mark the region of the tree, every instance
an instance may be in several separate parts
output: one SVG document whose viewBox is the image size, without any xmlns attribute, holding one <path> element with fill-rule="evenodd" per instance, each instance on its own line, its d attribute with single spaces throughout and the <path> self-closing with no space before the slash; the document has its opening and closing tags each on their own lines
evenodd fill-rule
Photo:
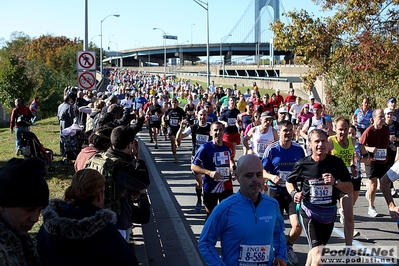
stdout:
<svg viewBox="0 0 399 266">
<path fill-rule="evenodd" d="M 57 109 L 58 104 L 62 101 L 64 87 L 68 85 L 77 86 L 77 74 L 75 69 L 76 57 L 76 52 L 82 50 L 82 43 L 79 39 L 71 40 L 63 36 L 59 37 L 55 37 L 50 35 L 44 35 L 34 39 L 20 32 L 16 32 L 11 35 L 11 40 L 6 42 L 4 46 L 0 51 L 0 100 L 8 110 L 13 107 L 13 103 L 16 98 L 21 98 L 25 103 L 29 103 L 34 97 L 39 97 L 40 103 L 40 109 L 42 117 L 50 116 L 55 114 Z"/>
<path fill-rule="evenodd" d="M 351 115 L 361 100 L 361 96 L 367 95 L 373 99 L 372 107 L 385 107 L 387 98 L 398 93 L 398 79 L 399 63 L 395 58 L 399 56 L 398 39 L 399 31 L 397 26 L 399 19 L 398 0 L 350 0 L 346 1 L 340 0 L 314 0 L 325 10 L 335 11 L 334 15 L 325 17 L 317 18 L 303 10 L 289 12 L 287 15 L 293 23 L 286 25 L 280 21 L 275 22 L 272 26 L 275 35 L 274 46 L 278 49 L 292 51 L 296 56 L 296 62 L 310 66 L 308 73 L 302 78 L 306 89 L 311 90 L 316 78 L 324 78 L 327 84 L 325 88 L 327 97 L 327 104 L 331 106 L 334 115 Z"/>
</svg>

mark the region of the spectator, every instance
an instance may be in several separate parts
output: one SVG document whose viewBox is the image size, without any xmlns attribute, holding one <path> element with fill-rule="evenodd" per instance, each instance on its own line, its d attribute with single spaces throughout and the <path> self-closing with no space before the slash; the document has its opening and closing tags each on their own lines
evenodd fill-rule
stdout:
<svg viewBox="0 0 399 266">
<path fill-rule="evenodd" d="M 21 140 L 19 132 L 25 132 L 29 131 L 29 127 L 31 123 L 32 115 L 32 114 L 29 109 L 23 104 L 22 99 L 18 98 L 15 101 L 15 107 L 12 111 L 11 117 L 10 120 L 10 132 L 14 134 L 14 128 L 15 126 L 16 144 L 16 154 L 17 156 L 21 154 L 20 146 Z"/>
<path fill-rule="evenodd" d="M 0 265 L 10 266 L 21 265 L 26 265 L 37 266 L 41 265 L 36 249 L 31 238 L 28 233 L 36 222 L 38 222 L 41 210 L 47 206 L 49 197 L 49 190 L 46 182 L 44 178 L 46 174 L 44 162 L 36 157 L 32 157 L 25 160 L 13 158 L 6 163 L 0 170 Z"/>
<path fill-rule="evenodd" d="M 75 161 L 74 168 L 76 172 L 84 168 L 87 161 L 98 152 L 105 151 L 111 146 L 110 136 L 113 128 L 109 127 L 100 127 L 96 132 L 91 134 L 89 137 L 88 142 L 89 140 L 89 145 L 83 148 L 79 153 Z"/>
<path fill-rule="evenodd" d="M 105 179 L 98 171 L 91 169 L 84 169 L 78 171 L 72 178 L 71 184 L 65 191 L 64 196 L 64 200 L 58 199 L 51 199 L 49 205 L 43 212 L 43 224 L 38 233 L 37 237 L 40 259 L 43 265 L 139 265 L 134 252 L 118 232 L 115 226 L 116 218 L 116 214 L 110 210 L 102 209 L 105 196 L 104 192 L 105 188 Z"/>
<path fill-rule="evenodd" d="M 32 120 L 31 118 L 32 125 L 35 125 L 35 123 L 38 117 L 38 107 L 39 109 L 38 101 L 38 97 L 35 97 L 33 101 L 31 103 L 29 107 L 29 109 L 31 112 L 33 116 Z"/>
</svg>

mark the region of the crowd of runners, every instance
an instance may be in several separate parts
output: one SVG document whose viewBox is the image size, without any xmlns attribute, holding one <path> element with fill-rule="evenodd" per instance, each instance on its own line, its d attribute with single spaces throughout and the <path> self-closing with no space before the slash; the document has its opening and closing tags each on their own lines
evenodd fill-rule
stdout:
<svg viewBox="0 0 399 266">
<path fill-rule="evenodd" d="M 191 168 L 196 182 L 194 190 L 197 200 L 195 211 L 200 212 L 205 207 L 207 221 L 200 239 L 199 246 L 205 260 L 212 264 L 215 257 L 207 253 L 216 240 L 215 236 L 222 237 L 222 260 L 232 256 L 229 251 L 224 252 L 223 247 L 231 248 L 223 239 L 222 228 L 216 228 L 215 219 L 221 220 L 224 215 L 222 208 L 231 208 L 233 181 L 237 179 L 240 183 L 240 195 L 252 199 L 255 209 L 263 198 L 249 189 L 258 189 L 259 172 L 254 171 L 262 164 L 260 193 L 274 199 L 270 204 L 278 203 L 278 212 L 267 216 L 273 223 L 273 228 L 281 233 L 281 218 L 285 211 L 289 217 L 291 228 L 284 243 L 269 239 L 268 243 L 245 243 L 240 248 L 257 249 L 259 244 L 265 245 L 280 252 L 265 257 L 280 259 L 296 266 L 298 262 L 293 246 L 303 230 L 308 240 L 310 248 L 307 265 L 319 265 L 322 248 L 327 244 L 332 232 L 337 211 L 344 228 L 346 246 L 352 246 L 353 238 L 362 234 L 354 228 L 353 209 L 359 194 L 362 183 L 367 183 L 366 197 L 370 206 L 365 211 L 371 218 L 380 216 L 374 205 L 377 188 L 383 190 L 392 218 L 399 219 L 399 212 L 392 199 L 397 193 L 392 183 L 397 179 L 399 171 L 395 162 L 399 157 L 397 150 L 399 143 L 399 112 L 396 108 L 396 97 L 387 98 L 387 105 L 374 110 L 369 107 L 369 99 L 365 97 L 351 118 L 339 117 L 333 119 L 328 113 L 328 109 L 311 94 L 305 99 L 295 95 L 295 89 L 290 89 L 284 98 L 279 88 L 274 88 L 271 94 L 261 92 L 256 83 L 242 91 L 234 83 L 227 87 L 213 83 L 207 88 L 188 80 L 181 80 L 163 75 L 115 69 L 110 72 L 110 83 L 104 92 L 94 92 L 90 99 L 83 91 L 79 97 L 97 106 L 99 101 L 120 106 L 134 117 L 144 117 L 150 140 L 149 149 L 158 149 L 158 141 L 169 141 L 174 163 L 179 163 L 179 148 L 182 139 L 191 135 L 192 145 L 192 155 Z M 241 160 L 254 166 L 253 170 L 243 166 L 237 167 L 236 162 Z M 88 125 L 79 114 L 74 119 L 83 126 Z M 244 159 L 237 158 L 237 149 L 243 149 Z M 240 257 L 233 257 L 241 262 L 254 262 Z M 260 164 L 254 163 L 252 158 L 258 158 Z M 252 233 L 246 227 L 243 232 Z M 230 203 L 222 203 L 228 198 Z M 282 249 L 287 251 L 284 256 Z"/>
</svg>

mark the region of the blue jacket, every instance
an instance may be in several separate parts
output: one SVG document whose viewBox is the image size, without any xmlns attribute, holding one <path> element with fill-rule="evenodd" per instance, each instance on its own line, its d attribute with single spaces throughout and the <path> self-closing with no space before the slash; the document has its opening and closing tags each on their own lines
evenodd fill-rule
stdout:
<svg viewBox="0 0 399 266">
<path fill-rule="evenodd" d="M 284 221 L 279 208 L 278 202 L 274 199 L 260 193 L 260 200 L 256 207 L 250 198 L 244 197 L 238 190 L 238 192 L 221 202 L 212 212 L 205 224 L 199 239 L 198 247 L 207 265 L 238 265 L 239 257 L 241 252 L 240 245 L 261 245 L 263 246 L 270 245 L 270 249 L 268 265 L 273 265 L 274 257 L 281 258 L 285 263 L 287 259 L 286 240 L 284 232 Z M 216 250 L 215 245 L 220 237 L 221 243 L 222 256 L 220 257 Z"/>
</svg>

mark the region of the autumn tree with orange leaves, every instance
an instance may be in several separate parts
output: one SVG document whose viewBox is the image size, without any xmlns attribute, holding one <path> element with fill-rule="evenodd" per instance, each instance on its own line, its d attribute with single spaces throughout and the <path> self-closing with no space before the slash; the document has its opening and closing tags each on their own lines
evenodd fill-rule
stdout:
<svg viewBox="0 0 399 266">
<path fill-rule="evenodd" d="M 399 88 L 399 48 L 398 44 L 399 26 L 399 0 L 386 1 L 382 0 L 314 0 L 324 11 L 332 11 L 333 15 L 316 18 L 304 10 L 294 10 L 285 15 L 291 19 L 291 24 L 285 24 L 279 20 L 272 25 L 275 36 L 274 43 L 276 49 L 293 51 L 297 63 L 310 66 L 308 73 L 302 77 L 306 88 L 310 91 L 317 78 L 324 78 L 326 86 L 327 103 L 330 107 L 334 116 L 343 115 L 351 115 L 359 105 L 364 95 L 370 97 L 372 108 L 385 108 L 387 99 L 392 96 L 398 96 Z"/>
<path fill-rule="evenodd" d="M 32 38 L 21 32 L 14 32 L 9 41 L 2 41 L 2 47 L 0 50 L 0 101 L 4 107 L 9 109 L 13 107 L 16 98 L 20 98 L 28 105 L 33 98 L 38 97 L 40 102 L 40 110 L 42 117 L 50 116 L 55 114 L 57 109 L 58 104 L 62 101 L 63 94 L 63 90 L 67 85 L 77 86 L 77 72 L 75 68 L 77 51 L 83 50 L 83 42 L 78 39 L 72 39 L 62 36 L 43 35 L 37 38 Z M 94 50 L 99 53 L 99 49 L 90 45 L 89 49 Z"/>
</svg>

